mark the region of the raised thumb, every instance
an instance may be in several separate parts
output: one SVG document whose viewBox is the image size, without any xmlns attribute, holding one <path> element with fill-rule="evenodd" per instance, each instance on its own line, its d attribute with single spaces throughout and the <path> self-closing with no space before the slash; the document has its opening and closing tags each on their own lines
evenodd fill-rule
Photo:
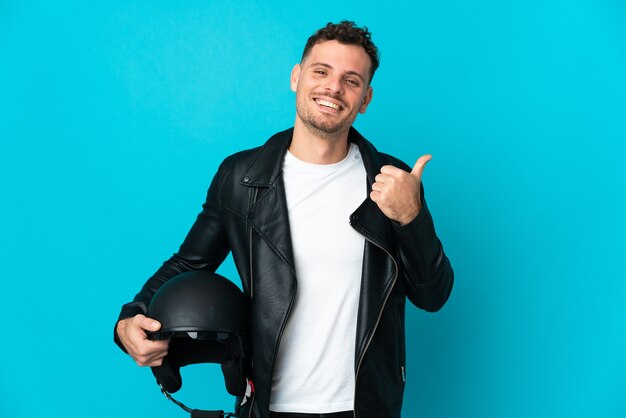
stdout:
<svg viewBox="0 0 626 418">
<path fill-rule="evenodd" d="M 411 174 L 419 178 L 421 178 L 422 174 L 427 163 L 432 159 L 432 155 L 428 154 L 421 156 L 416 162 L 411 172 Z"/>
</svg>

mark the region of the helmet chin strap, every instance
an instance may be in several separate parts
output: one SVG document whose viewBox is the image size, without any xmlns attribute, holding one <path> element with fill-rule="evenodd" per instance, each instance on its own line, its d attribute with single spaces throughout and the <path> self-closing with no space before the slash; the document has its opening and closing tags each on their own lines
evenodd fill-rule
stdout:
<svg viewBox="0 0 626 418">
<path fill-rule="evenodd" d="M 190 408 L 172 397 L 170 393 L 165 389 L 161 383 L 159 383 L 160 390 L 166 397 L 169 400 L 187 412 L 191 414 L 191 418 L 226 418 L 237 417 L 243 405 L 251 398 L 254 391 L 254 386 L 251 380 L 247 378 L 247 386 L 245 395 L 242 401 L 233 413 L 226 413 L 222 410 L 199 410 Z"/>
</svg>

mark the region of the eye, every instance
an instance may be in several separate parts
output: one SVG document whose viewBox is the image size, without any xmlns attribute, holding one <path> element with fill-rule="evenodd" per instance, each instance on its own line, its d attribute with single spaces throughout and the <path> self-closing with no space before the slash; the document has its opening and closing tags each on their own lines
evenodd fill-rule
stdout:
<svg viewBox="0 0 626 418">
<path fill-rule="evenodd" d="M 321 76 L 325 76 L 326 75 L 326 71 L 325 70 L 317 69 L 319 70 L 314 70 L 314 74 Z"/>
<path fill-rule="evenodd" d="M 359 80 L 353 79 L 346 79 L 346 83 L 354 87 L 358 87 L 360 85 L 358 81 Z"/>
</svg>

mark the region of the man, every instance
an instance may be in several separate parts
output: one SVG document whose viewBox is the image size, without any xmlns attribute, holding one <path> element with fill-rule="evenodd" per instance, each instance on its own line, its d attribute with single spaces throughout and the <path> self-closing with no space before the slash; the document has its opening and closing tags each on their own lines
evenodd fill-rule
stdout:
<svg viewBox="0 0 626 418">
<path fill-rule="evenodd" d="M 154 292 L 169 278 L 192 269 L 215 270 L 231 250 L 251 307 L 254 396 L 241 415 L 247 417 L 319 417 L 398 418 L 401 411 L 405 377 L 404 311 L 406 298 L 422 309 L 435 312 L 447 301 L 453 282 L 453 272 L 437 236 L 422 194 L 421 176 L 430 155 L 420 157 L 412 170 L 399 160 L 379 152 L 351 126 L 358 113 L 364 113 L 373 96 L 370 83 L 378 64 L 378 52 L 367 30 L 346 21 L 325 26 L 308 39 L 301 61 L 291 72 L 291 88 L 296 94 L 296 120 L 293 128 L 273 136 L 263 146 L 232 155 L 223 161 L 209 189 L 204 207 L 179 250 L 148 280 L 133 302 L 124 305 L 116 329 L 116 341 L 142 366 L 158 366 L 167 354 L 168 341 L 147 341 L 146 331 L 156 331 L 161 325 L 143 315 Z"/>
</svg>

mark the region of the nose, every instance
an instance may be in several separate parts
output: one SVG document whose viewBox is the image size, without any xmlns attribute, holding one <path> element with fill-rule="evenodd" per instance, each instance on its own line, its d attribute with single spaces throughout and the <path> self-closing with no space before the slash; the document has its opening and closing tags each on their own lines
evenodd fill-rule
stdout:
<svg viewBox="0 0 626 418">
<path fill-rule="evenodd" d="M 324 87 L 326 91 L 334 95 L 343 93 L 343 84 L 340 78 L 336 77 L 329 77 L 326 79 L 326 83 Z"/>
</svg>

